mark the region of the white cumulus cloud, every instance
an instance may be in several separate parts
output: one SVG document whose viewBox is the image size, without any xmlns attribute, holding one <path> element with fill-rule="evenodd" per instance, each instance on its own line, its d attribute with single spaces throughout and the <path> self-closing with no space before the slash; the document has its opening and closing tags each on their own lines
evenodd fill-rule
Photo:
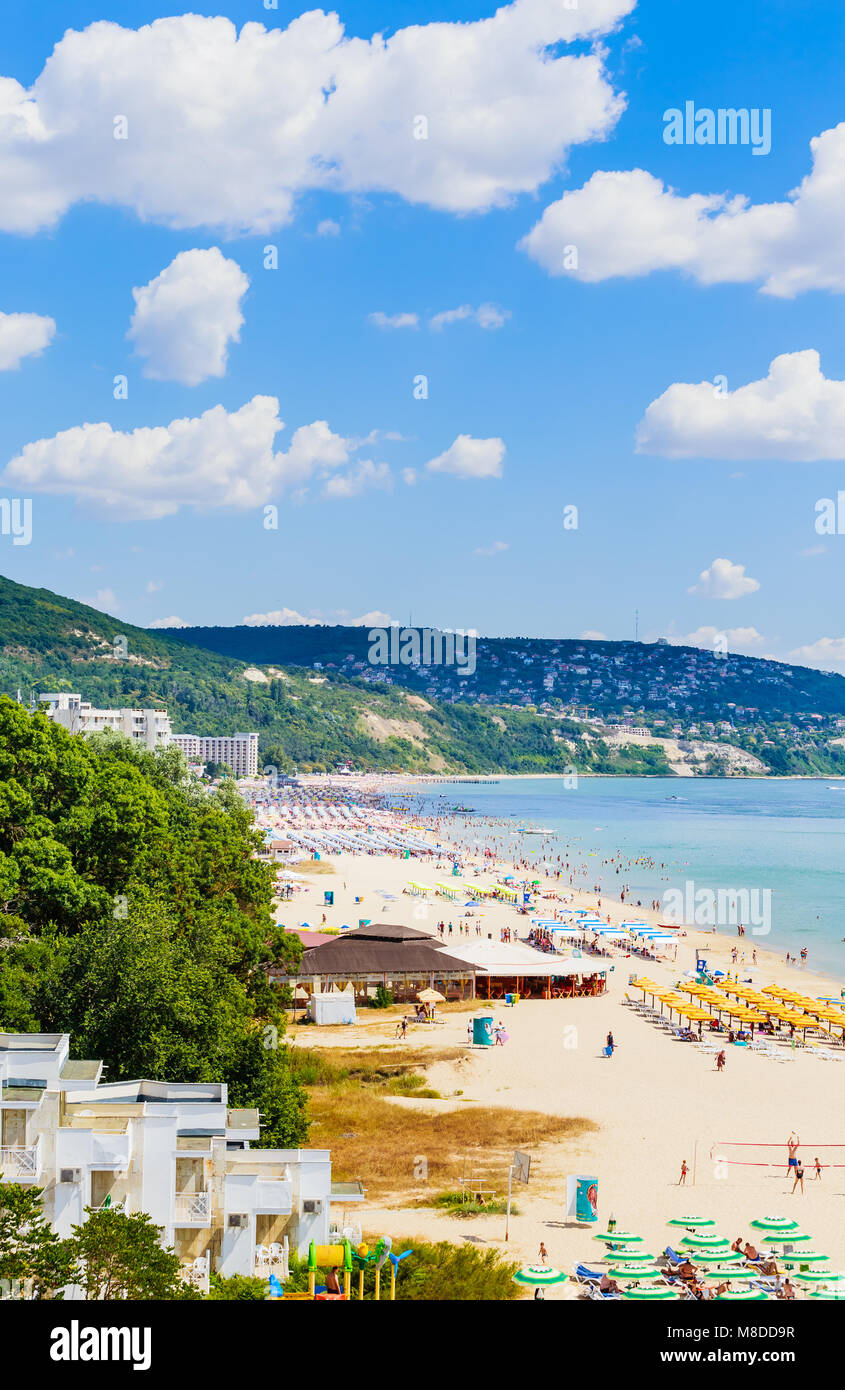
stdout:
<svg viewBox="0 0 845 1390">
<path fill-rule="evenodd" d="M 845 674 L 845 637 L 834 638 L 824 637 L 814 642 L 798 647 L 788 653 L 788 660 L 796 664 L 823 670 L 831 670 Z"/>
<path fill-rule="evenodd" d="M 255 613 L 245 616 L 242 620 L 242 625 L 253 626 L 320 626 L 329 623 L 330 619 L 326 616 L 308 617 L 295 610 L 286 607 L 264 613 Z M 392 622 L 389 614 L 375 610 L 356 617 L 351 617 L 345 612 L 333 615 L 333 620 L 342 625 L 367 627 L 378 626 L 387 626 Z"/>
<path fill-rule="evenodd" d="M 444 452 L 429 461 L 426 466 L 429 471 L 446 473 L 465 478 L 483 479 L 501 477 L 506 449 L 503 441 L 499 438 L 477 439 L 462 433 Z"/>
<path fill-rule="evenodd" d="M 382 311 L 373 311 L 368 317 L 370 322 L 379 328 L 386 329 L 417 328 L 419 324 L 419 315 L 414 312 L 402 312 L 391 315 L 386 314 Z"/>
<path fill-rule="evenodd" d="M 821 371 L 819 354 L 814 348 L 774 357 L 766 377 L 722 394 L 710 382 L 673 384 L 648 407 L 636 433 L 637 452 L 676 457 L 705 457 L 728 460 L 760 458 L 790 461 L 810 461 L 845 458 L 845 381 L 827 380 Z"/>
<path fill-rule="evenodd" d="M 274 449 L 275 438 L 285 427 L 276 397 L 257 396 L 233 413 L 218 404 L 198 417 L 172 420 L 169 425 L 117 431 L 109 423 L 84 424 L 26 445 L 4 470 L 4 480 L 32 491 L 73 496 L 95 511 L 117 519 L 152 519 L 176 513 L 181 507 L 246 509 L 266 504 L 276 493 L 303 488 L 315 477 L 321 479 L 351 462 L 351 444 L 321 420 L 296 428 L 286 451 Z"/>
<path fill-rule="evenodd" d="M 485 302 L 476 308 L 467 303 L 451 310 L 446 310 L 432 316 L 429 321 L 430 328 L 435 331 L 440 331 L 445 327 L 456 322 L 471 320 L 486 331 L 502 328 L 510 316 L 510 311 L 504 310 L 493 304 Z"/>
<path fill-rule="evenodd" d="M 473 553 L 480 556 L 492 556 L 503 552 L 509 550 L 509 544 L 499 540 L 497 540 L 488 545 L 475 548 Z"/>
<path fill-rule="evenodd" d="M 760 589 L 759 582 L 745 575 L 745 565 L 734 563 L 724 558 L 716 558 L 709 567 L 701 572 L 697 583 L 689 588 L 687 592 L 701 597 L 730 600 L 742 598 Z"/>
<path fill-rule="evenodd" d="M 55 335 L 56 325 L 52 318 L 31 313 L 0 313 L 0 371 L 17 370 L 23 358 L 40 354 L 50 343 Z"/>
<path fill-rule="evenodd" d="M 180 252 L 166 268 L 146 285 L 132 290 L 136 305 L 128 334 L 140 356 L 147 359 L 143 375 L 158 380 L 173 380 L 190 386 L 225 375 L 229 342 L 238 341 L 243 319 L 240 304 L 251 282 L 238 264 L 214 247 Z"/>
<path fill-rule="evenodd" d="M 105 19 L 64 34 L 29 90 L 11 77 L 0 78 L 0 229 L 28 233 L 53 224 L 77 201 L 95 201 L 128 208 L 144 219 L 177 228 L 206 226 L 259 233 L 290 221 L 297 195 L 310 189 L 399 195 L 407 200 L 461 213 L 503 206 L 518 193 L 533 192 L 562 165 L 571 146 L 608 136 L 625 105 L 605 73 L 605 51 L 598 40 L 634 8 L 636 0 L 581 0 L 576 9 L 561 0 L 518 0 L 477 21 L 421 23 L 369 38 L 348 36 L 337 14 L 314 9 L 275 29 L 251 21 L 238 30 L 228 18 L 188 14 L 165 17 L 134 30 Z M 557 45 L 578 42 L 578 51 L 561 52 Z"/>
<path fill-rule="evenodd" d="M 158 619 L 148 624 L 149 629 L 175 629 L 190 626 L 186 622 L 176 615 Z"/>
<path fill-rule="evenodd" d="M 845 241 L 841 233 L 845 196 L 845 122 L 811 139 L 812 169 L 784 201 L 754 204 L 746 196 L 717 193 L 680 195 L 644 169 L 596 172 L 581 188 L 567 192 L 549 207 L 519 245 L 552 275 L 567 274 L 591 283 L 613 277 L 642 276 L 661 269 L 682 272 L 707 285 L 719 283 L 759 283 L 764 293 L 789 298 L 812 288 L 845 292 Z M 567 247 L 577 247 L 577 266 L 565 252 Z"/>
<path fill-rule="evenodd" d="M 389 488 L 392 483 L 392 475 L 387 464 L 374 462 L 370 460 L 363 460 L 345 473 L 334 474 L 322 487 L 323 496 L 336 499 L 341 499 L 356 496 L 370 488 Z"/>
<path fill-rule="evenodd" d="M 704 625 L 685 635 L 669 635 L 668 640 L 674 645 L 697 647 L 713 651 L 725 649 L 726 642 L 728 651 L 743 654 L 754 654 L 767 640 L 753 626 L 721 629 L 711 625 Z"/>
</svg>

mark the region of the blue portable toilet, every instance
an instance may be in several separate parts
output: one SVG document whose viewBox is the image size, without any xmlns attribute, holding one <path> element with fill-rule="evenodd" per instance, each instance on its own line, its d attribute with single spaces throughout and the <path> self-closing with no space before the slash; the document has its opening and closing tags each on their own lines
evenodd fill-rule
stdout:
<svg viewBox="0 0 845 1390">
<path fill-rule="evenodd" d="M 484 1046 L 492 1046 L 494 1042 L 493 1031 L 493 1013 L 480 1012 L 472 1018 L 473 1036 L 473 1045 Z"/>
</svg>

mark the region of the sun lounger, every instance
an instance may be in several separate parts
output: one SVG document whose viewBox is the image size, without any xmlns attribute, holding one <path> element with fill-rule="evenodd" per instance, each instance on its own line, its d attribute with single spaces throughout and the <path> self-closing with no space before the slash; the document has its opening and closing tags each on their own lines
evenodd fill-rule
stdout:
<svg viewBox="0 0 845 1390">
<path fill-rule="evenodd" d="M 599 1283 L 604 1274 L 588 1269 L 584 1264 L 577 1264 L 573 1270 L 574 1277 L 578 1283 L 586 1286 L 590 1286 Z"/>
<path fill-rule="evenodd" d="M 620 1293 L 611 1291 L 602 1292 L 596 1284 L 588 1285 L 590 1299 L 597 1301 L 606 1301 L 619 1300 L 622 1296 Z"/>
</svg>

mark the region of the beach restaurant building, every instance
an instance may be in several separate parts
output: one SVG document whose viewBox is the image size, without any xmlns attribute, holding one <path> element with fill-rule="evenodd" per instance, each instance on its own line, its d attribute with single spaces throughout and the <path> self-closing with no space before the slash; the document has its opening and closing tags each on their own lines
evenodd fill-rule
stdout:
<svg viewBox="0 0 845 1390">
<path fill-rule="evenodd" d="M 413 1002 L 421 990 L 434 987 L 449 1001 L 475 998 L 498 999 L 511 992 L 526 998 L 556 998 L 598 996 L 607 989 L 607 965 L 585 955 L 567 957 L 539 951 L 523 943 L 476 939 L 443 948 L 439 941 L 422 932 L 401 925 L 371 924 L 347 932 L 303 953 L 296 982 L 306 995 L 352 989 L 357 1003 L 366 1004 L 380 986 L 390 990 L 396 1002 Z"/>
<path fill-rule="evenodd" d="M 476 971 L 476 993 L 479 998 L 499 999 L 510 993 L 525 998 L 542 998 L 549 999 L 598 996 L 607 990 L 607 965 L 584 954 L 564 957 L 553 952 L 543 953 L 521 942 L 503 942 L 486 939 L 466 941 L 450 948 L 452 954 Z"/>
<path fill-rule="evenodd" d="M 438 990 L 448 1000 L 472 999 L 475 992 L 475 967 L 442 949 L 440 943 L 427 934 L 402 925 L 386 924 L 369 924 L 357 929 L 349 930 L 304 953 L 297 971 L 297 984 L 307 994 L 353 989 L 357 1003 L 366 1004 L 381 986 L 391 992 L 396 1002 L 415 1002 L 418 992 L 428 988 Z"/>
</svg>

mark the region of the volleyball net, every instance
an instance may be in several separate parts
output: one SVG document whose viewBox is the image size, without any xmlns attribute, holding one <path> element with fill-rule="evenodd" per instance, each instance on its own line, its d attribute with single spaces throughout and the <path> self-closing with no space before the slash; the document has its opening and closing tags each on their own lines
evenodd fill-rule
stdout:
<svg viewBox="0 0 845 1390">
<path fill-rule="evenodd" d="M 752 1141 L 714 1141 L 710 1146 L 709 1157 L 714 1166 L 736 1169 L 740 1173 L 757 1169 L 782 1170 L 786 1175 L 790 1157 L 786 1142 L 768 1143 Z M 802 1139 L 795 1152 L 801 1166 L 807 1173 L 813 1173 L 817 1159 L 822 1169 L 845 1168 L 845 1143 L 840 1144 L 806 1141 Z"/>
</svg>

